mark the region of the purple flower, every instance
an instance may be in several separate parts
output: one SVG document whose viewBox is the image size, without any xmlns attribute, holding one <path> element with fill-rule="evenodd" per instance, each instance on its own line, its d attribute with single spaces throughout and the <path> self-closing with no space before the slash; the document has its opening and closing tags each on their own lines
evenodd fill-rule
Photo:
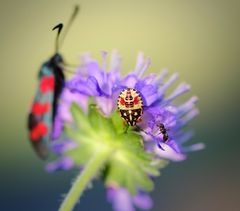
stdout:
<svg viewBox="0 0 240 211">
<path fill-rule="evenodd" d="M 69 110 L 71 103 L 76 102 L 85 111 L 87 111 L 88 103 L 88 97 L 93 97 L 97 106 L 104 115 L 109 117 L 117 106 L 117 98 L 121 90 L 127 87 L 136 89 L 141 95 L 143 99 L 144 107 L 143 121 L 139 125 L 146 133 L 149 137 L 144 136 L 146 140 L 150 140 L 157 144 L 152 150 L 156 152 L 161 157 L 176 161 L 186 159 L 186 152 L 203 148 L 203 144 L 187 147 L 187 150 L 181 145 L 189 139 L 190 139 L 189 132 L 182 131 L 183 127 L 198 114 L 198 110 L 194 107 L 198 97 L 193 97 L 181 105 L 177 106 L 173 106 L 173 100 L 177 97 L 189 91 L 191 87 L 185 83 L 181 83 L 169 96 L 165 96 L 166 91 L 178 78 L 178 74 L 173 74 L 165 83 L 164 80 L 168 72 L 165 68 L 159 75 L 154 74 L 144 77 L 143 76 L 150 64 L 150 59 L 145 59 L 143 53 L 138 54 L 136 65 L 133 71 L 123 78 L 120 73 L 121 58 L 118 52 L 114 51 L 111 55 L 110 64 L 108 69 L 106 60 L 107 52 L 102 52 L 103 65 L 101 67 L 97 61 L 91 58 L 89 54 L 84 54 L 81 58 L 82 64 L 78 67 L 76 75 L 66 82 L 66 87 L 63 92 L 59 108 L 59 114 L 57 123 L 54 128 L 58 127 L 53 136 L 59 133 L 61 126 L 61 121 L 70 122 L 73 120 Z M 161 123 L 168 129 L 169 141 L 164 144 L 163 135 L 159 131 L 158 125 Z M 160 151 L 155 147 L 157 146 L 165 151 Z"/>
<path fill-rule="evenodd" d="M 136 65 L 133 71 L 124 77 L 121 77 L 120 72 L 120 65 L 121 58 L 115 50 L 111 55 L 111 60 L 108 72 L 106 62 L 107 52 L 102 52 L 103 63 L 102 67 L 93 59 L 87 54 L 82 57 L 82 64 L 78 69 L 78 74 L 67 82 L 67 89 L 71 90 L 71 92 L 80 95 L 83 99 L 77 102 L 87 102 L 86 96 L 93 97 L 97 106 L 104 115 L 108 117 L 111 116 L 117 105 L 117 98 L 121 90 L 127 87 L 136 89 L 142 96 L 144 107 L 143 122 L 138 124 L 144 132 L 150 136 L 145 139 L 152 140 L 161 149 L 166 151 L 157 154 L 171 160 L 183 160 L 186 156 L 186 151 L 179 140 L 183 138 L 186 132 L 181 131 L 183 127 L 198 114 L 198 110 L 194 107 L 198 97 L 193 97 L 181 105 L 177 106 L 173 104 L 174 99 L 190 90 L 190 86 L 186 83 L 182 83 L 168 96 L 165 95 L 166 91 L 178 78 L 178 74 L 172 74 L 166 82 L 163 82 L 168 72 L 164 69 L 159 75 L 153 74 L 143 77 L 144 74 L 150 64 L 150 58 L 145 59 L 143 53 L 138 54 Z M 164 143 L 163 138 L 163 134 L 160 133 L 158 125 L 161 123 L 168 129 L 169 141 Z M 173 150 L 179 155 L 172 157 L 171 150 Z M 188 147 L 188 151 L 195 148 Z M 84 108 L 86 111 L 86 103 L 84 103 Z M 66 117 L 68 114 L 66 111 Z"/>
<path fill-rule="evenodd" d="M 190 90 L 190 86 L 186 83 L 180 83 L 174 91 L 168 95 L 166 93 L 169 87 L 175 83 L 178 78 L 178 74 L 174 73 L 167 79 L 168 71 L 165 69 L 158 74 L 144 75 L 150 64 L 150 59 L 144 57 L 143 53 L 138 54 L 137 61 L 134 70 L 125 76 L 121 76 L 121 57 L 115 50 L 111 55 L 109 67 L 107 64 L 107 53 L 102 51 L 102 66 L 88 54 L 84 54 L 81 58 L 81 65 L 78 67 L 75 75 L 67 81 L 60 100 L 53 137 L 59 136 L 63 124 L 70 126 L 74 125 L 74 120 L 78 121 L 81 133 L 73 136 L 80 140 L 78 144 L 68 138 L 54 142 L 51 147 L 53 152 L 61 157 L 59 160 L 49 163 L 46 168 L 49 172 L 60 170 L 67 170 L 75 166 L 79 166 L 84 168 L 84 161 L 88 161 L 100 151 L 99 147 L 103 146 L 104 149 L 108 149 L 107 139 L 111 139 L 110 148 L 116 147 L 116 152 L 111 160 L 106 164 L 112 171 L 106 182 L 108 199 L 112 204 L 115 211 L 134 211 L 135 207 L 145 210 L 149 210 L 152 206 L 152 200 L 146 192 L 150 190 L 152 185 L 151 181 L 154 176 L 158 176 L 158 171 L 152 166 L 152 162 L 148 162 L 148 155 L 154 155 L 152 159 L 153 163 L 161 161 L 165 159 L 172 161 L 181 161 L 187 159 L 187 152 L 199 150 L 204 148 L 204 144 L 199 143 L 188 146 L 184 144 L 193 137 L 193 131 L 185 129 L 191 120 L 197 116 L 199 112 L 196 106 L 198 99 L 195 95 L 180 105 L 175 103 L 175 99 Z M 124 126 L 123 122 L 113 120 L 117 109 L 117 101 L 120 91 L 126 88 L 132 88 L 137 90 L 140 94 L 143 101 L 143 113 L 141 122 L 137 122 L 137 126 L 133 127 L 134 135 L 128 137 L 138 139 L 140 136 L 143 143 L 143 152 L 142 157 L 137 157 L 134 151 L 139 145 L 132 148 L 127 144 L 122 133 Z M 84 112 L 88 113 L 90 109 L 89 103 L 96 105 L 97 110 L 101 115 L 96 120 L 101 122 L 91 122 L 91 117 L 81 116 L 81 120 L 74 118 L 74 112 L 69 110 L 73 102 Z M 142 177 L 145 177 L 143 182 L 141 178 L 136 178 L 136 185 L 134 180 L 135 172 L 135 168 L 129 177 L 125 175 L 125 170 L 132 166 L 136 168 Z M 129 190 L 135 189 L 137 190 L 134 196 L 130 194 Z M 115 168 L 119 161 L 120 168 Z M 117 186 L 110 186 L 112 181 Z M 123 145 L 119 147 L 117 140 Z M 133 155 L 128 151 L 133 149 Z M 65 155 L 70 150 L 70 156 Z M 147 162 L 144 165 L 143 160 Z M 149 180 L 146 184 L 145 180 Z M 119 130 L 121 133 L 119 137 Z"/>
<path fill-rule="evenodd" d="M 120 62 L 121 58 L 117 52 L 113 52 L 111 56 L 111 61 L 108 73 L 107 71 L 106 62 L 106 52 L 102 52 L 103 63 L 103 67 L 99 67 L 101 66 L 87 54 L 82 56 L 82 60 L 84 67 L 79 66 L 77 75 L 67 82 L 67 87 L 72 93 L 76 93 L 87 96 L 91 96 L 95 97 L 95 102 L 104 115 L 110 116 L 112 112 L 116 109 L 116 100 L 120 91 L 124 87 L 121 87 L 120 80 Z M 82 72 L 85 71 L 85 74 Z"/>
<path fill-rule="evenodd" d="M 107 188 L 107 195 L 108 201 L 112 203 L 113 209 L 116 211 L 134 211 L 135 209 L 134 207 L 144 210 L 148 210 L 152 208 L 153 203 L 152 200 L 149 195 L 143 192 L 139 191 L 139 193 L 135 196 L 131 196 L 129 192 L 126 189 L 122 188 L 118 188 L 111 186 Z"/>
<path fill-rule="evenodd" d="M 45 169 L 49 172 L 53 172 L 59 170 L 67 170 L 71 169 L 74 165 L 74 163 L 72 159 L 68 157 L 64 157 L 58 160 L 47 164 Z"/>
<path fill-rule="evenodd" d="M 56 161 L 51 162 L 46 165 L 45 169 L 49 172 L 53 172 L 59 170 L 68 170 L 74 167 L 74 163 L 72 159 L 69 157 L 64 156 L 64 152 L 68 150 L 72 149 L 76 147 L 76 143 L 70 140 L 60 140 L 62 141 L 57 141 L 52 143 L 50 147 L 52 152 L 60 156 L 60 158 Z"/>
<path fill-rule="evenodd" d="M 59 102 L 58 113 L 57 118 L 64 122 L 72 122 L 72 116 L 69 111 L 70 107 L 73 102 L 77 103 L 82 109 L 86 112 L 88 108 L 88 96 L 80 93 L 75 93 L 70 91 L 69 89 L 65 88 L 62 93 L 61 97 L 61 101 Z"/>
</svg>

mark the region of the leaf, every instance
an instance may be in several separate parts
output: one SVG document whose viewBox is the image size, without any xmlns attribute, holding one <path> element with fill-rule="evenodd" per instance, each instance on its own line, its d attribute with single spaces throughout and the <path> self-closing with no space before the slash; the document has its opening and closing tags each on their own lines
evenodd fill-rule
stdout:
<svg viewBox="0 0 240 211">
<path fill-rule="evenodd" d="M 125 128 L 122 120 L 118 113 L 116 112 L 109 118 L 102 116 L 95 106 L 90 105 L 88 115 L 84 114 L 80 108 L 75 103 L 71 107 L 71 111 L 76 125 L 71 127 L 66 127 L 66 133 L 71 139 L 75 140 L 78 145 L 76 148 L 66 151 L 66 155 L 72 158 L 76 164 L 76 165 L 83 166 L 94 156 L 104 150 L 110 150 L 113 152 L 110 158 L 106 164 L 105 169 L 102 174 L 104 180 L 106 184 L 116 184 L 117 186 L 124 187 L 132 194 L 136 194 L 139 189 L 146 191 L 150 191 L 155 187 L 151 177 L 160 175 L 159 169 L 165 165 L 164 162 L 154 157 L 154 155 L 145 151 L 141 135 L 130 128 L 125 134 L 124 132 Z"/>
<path fill-rule="evenodd" d="M 74 119 L 75 125 L 77 129 L 83 132 L 86 132 L 91 131 L 91 126 L 87 120 L 87 115 L 85 114 L 84 113 L 79 107 L 76 103 L 72 103 L 70 110 Z"/>
<path fill-rule="evenodd" d="M 142 190 L 149 191 L 153 190 L 153 183 L 149 175 L 158 175 L 158 169 L 150 164 L 151 163 L 153 156 L 150 154 L 144 151 L 141 138 L 138 134 L 133 133 L 129 133 L 120 135 L 119 137 L 121 141 L 121 146 L 112 157 L 108 165 L 108 171 L 105 176 L 105 180 L 106 184 L 116 183 L 119 186 L 127 188 L 130 193 L 136 194 L 137 189 L 141 188 Z"/>
<path fill-rule="evenodd" d="M 123 120 L 120 116 L 119 111 L 115 110 L 117 111 L 114 111 L 111 117 L 113 125 L 115 129 L 116 133 L 121 134 L 122 132 L 123 134 L 126 128 L 126 125 L 124 125 L 124 121 Z"/>
<path fill-rule="evenodd" d="M 104 117 L 98 112 L 97 107 L 93 105 L 94 106 L 89 106 L 89 111 L 88 118 L 90 123 L 92 127 L 93 128 L 97 131 L 105 131 L 109 133 L 110 134 L 114 133 L 115 128 L 114 127 L 110 119 Z"/>
</svg>

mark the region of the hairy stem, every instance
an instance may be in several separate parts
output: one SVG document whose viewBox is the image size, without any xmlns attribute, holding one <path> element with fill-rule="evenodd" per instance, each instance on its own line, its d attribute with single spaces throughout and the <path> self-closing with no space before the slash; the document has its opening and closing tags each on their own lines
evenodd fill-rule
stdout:
<svg viewBox="0 0 240 211">
<path fill-rule="evenodd" d="M 76 204 L 89 183 L 99 170 L 109 158 L 112 153 L 111 151 L 104 151 L 97 153 L 88 163 L 80 174 L 76 179 L 67 195 L 61 205 L 59 211 L 72 211 L 75 205 Z"/>
</svg>

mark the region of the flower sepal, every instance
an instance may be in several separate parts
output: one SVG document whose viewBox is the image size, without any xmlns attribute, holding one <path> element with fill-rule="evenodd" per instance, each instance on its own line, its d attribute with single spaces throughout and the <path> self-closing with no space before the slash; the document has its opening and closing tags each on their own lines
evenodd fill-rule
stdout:
<svg viewBox="0 0 240 211">
<path fill-rule="evenodd" d="M 66 132 L 69 137 L 76 142 L 76 147 L 65 152 L 65 155 L 71 158 L 77 166 L 81 166 L 83 167 L 94 157 L 98 154 L 104 152 L 110 152 L 109 158 L 101 168 L 102 169 L 101 173 L 106 185 L 113 184 L 116 186 L 126 188 L 132 195 L 136 194 L 138 189 L 148 192 L 154 188 L 154 185 L 150 176 L 159 176 L 159 168 L 163 166 L 164 161 L 154 157 L 154 155 L 145 151 L 143 141 L 141 135 L 132 128 L 125 132 L 125 126 L 122 119 L 116 112 L 109 118 L 104 117 L 99 111 L 97 107 L 91 104 L 89 106 L 88 113 L 84 113 L 77 104 L 73 103 L 71 107 L 71 112 L 74 119 L 74 124 L 66 127 Z"/>
</svg>

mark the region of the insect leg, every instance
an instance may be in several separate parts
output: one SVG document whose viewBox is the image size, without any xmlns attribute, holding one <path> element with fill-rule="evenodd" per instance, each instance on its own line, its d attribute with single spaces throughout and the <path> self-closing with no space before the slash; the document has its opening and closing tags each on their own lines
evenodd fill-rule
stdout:
<svg viewBox="0 0 240 211">
<path fill-rule="evenodd" d="M 147 132 L 142 129 L 137 125 L 135 125 L 135 126 L 137 130 L 138 131 L 143 132 L 148 135 Z"/>
<path fill-rule="evenodd" d="M 124 133 L 127 133 L 129 126 L 127 123 L 126 126 Z"/>
</svg>

